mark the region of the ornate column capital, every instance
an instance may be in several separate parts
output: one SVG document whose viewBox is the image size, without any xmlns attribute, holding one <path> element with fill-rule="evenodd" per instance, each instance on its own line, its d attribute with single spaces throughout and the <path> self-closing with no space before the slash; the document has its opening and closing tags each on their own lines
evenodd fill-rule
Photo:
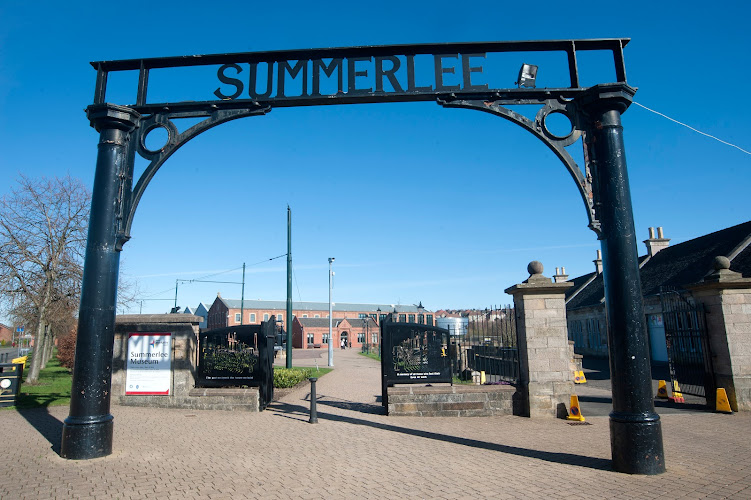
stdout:
<svg viewBox="0 0 751 500">
<path fill-rule="evenodd" d="M 86 113 L 92 127 L 101 133 L 105 129 L 117 129 L 127 133 L 131 132 L 139 126 L 141 118 L 141 114 L 128 107 L 106 103 L 104 104 L 91 105 L 86 108 Z"/>
</svg>

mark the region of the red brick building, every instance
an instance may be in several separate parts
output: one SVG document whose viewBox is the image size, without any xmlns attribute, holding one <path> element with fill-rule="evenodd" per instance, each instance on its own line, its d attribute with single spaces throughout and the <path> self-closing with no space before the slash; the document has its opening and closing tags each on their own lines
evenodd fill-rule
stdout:
<svg viewBox="0 0 751 500">
<path fill-rule="evenodd" d="M 372 346 L 377 346 L 379 342 L 379 327 L 374 318 L 361 318 L 332 319 L 332 335 L 335 348 L 340 348 L 344 339 L 348 348 L 360 349 L 363 345 L 368 344 Z M 294 348 L 310 349 L 315 348 L 328 348 L 329 318 L 301 318 L 295 317 L 293 321 L 292 339 Z"/>
<path fill-rule="evenodd" d="M 434 313 L 425 309 L 421 304 L 415 305 L 332 303 L 333 318 L 336 331 L 332 329 L 335 347 L 340 347 L 342 335 L 353 348 L 358 348 L 365 343 L 372 344 L 377 343 L 378 324 L 389 314 L 396 314 L 396 321 L 434 325 Z M 227 299 L 218 296 L 210 307 L 207 316 L 207 328 L 212 329 L 243 324 L 257 324 L 269 320 L 272 316 L 286 328 L 286 301 L 245 300 Z M 328 302 L 293 302 L 293 348 L 313 348 L 316 344 L 323 346 L 327 344 L 329 307 Z M 376 341 L 372 342 L 375 334 Z M 367 322 L 363 318 L 370 318 Z"/>
<path fill-rule="evenodd" d="M 12 328 L 0 323 L 0 340 L 6 344 L 10 345 L 12 342 L 12 337 L 13 333 Z"/>
</svg>

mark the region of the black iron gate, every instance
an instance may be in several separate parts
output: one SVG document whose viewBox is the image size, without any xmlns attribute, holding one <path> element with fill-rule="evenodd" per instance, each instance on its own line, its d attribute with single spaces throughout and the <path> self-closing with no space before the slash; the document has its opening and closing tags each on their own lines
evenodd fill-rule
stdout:
<svg viewBox="0 0 751 500">
<path fill-rule="evenodd" d="M 517 339 L 516 320 L 513 307 L 507 306 L 478 311 L 468 319 L 466 331 L 452 336 L 452 360 L 455 366 L 454 371 L 461 377 L 466 378 L 468 373 L 472 371 L 485 373 L 485 381 L 491 383 L 503 383 L 516 384 L 519 380 L 519 361 Z"/>
<path fill-rule="evenodd" d="M 681 392 L 706 398 L 709 405 L 714 400 L 716 388 L 712 364 L 711 353 L 707 334 L 704 305 L 694 301 L 690 294 L 667 287 L 660 287 L 660 299 L 662 307 L 671 383 L 677 382 Z"/>
<path fill-rule="evenodd" d="M 195 383 L 199 387 L 259 387 L 259 402 L 262 410 L 273 400 L 273 372 L 274 344 L 276 327 L 274 319 L 259 325 L 249 325 L 229 327 L 206 331 L 200 334 L 198 369 Z"/>
<path fill-rule="evenodd" d="M 424 324 L 396 322 L 388 318 L 381 323 L 381 334 L 382 398 L 382 403 L 388 414 L 388 387 L 397 384 L 410 384 L 452 382 L 452 372 L 450 359 L 448 354 L 449 338 L 449 330 Z"/>
</svg>

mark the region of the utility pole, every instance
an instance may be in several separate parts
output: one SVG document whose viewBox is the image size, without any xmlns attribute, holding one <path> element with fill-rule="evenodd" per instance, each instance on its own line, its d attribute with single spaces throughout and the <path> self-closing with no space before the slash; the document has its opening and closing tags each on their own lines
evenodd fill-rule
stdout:
<svg viewBox="0 0 751 500">
<path fill-rule="evenodd" d="M 332 264 L 335 258 L 328 258 L 329 266 L 329 326 L 328 349 L 328 367 L 334 367 L 333 358 L 333 349 L 332 326 L 332 314 L 333 310 L 332 305 Z"/>
<path fill-rule="evenodd" d="M 293 325 L 292 316 L 292 285 L 291 230 L 291 211 L 289 205 L 287 207 L 287 293 L 286 316 L 286 325 L 287 329 L 286 342 L 286 368 L 292 368 L 292 329 Z"/>
<path fill-rule="evenodd" d="M 240 325 L 243 325 L 244 303 L 244 297 L 245 277 L 245 273 L 246 265 L 244 262 L 243 265 L 242 283 L 241 292 L 241 304 L 240 321 Z"/>
</svg>

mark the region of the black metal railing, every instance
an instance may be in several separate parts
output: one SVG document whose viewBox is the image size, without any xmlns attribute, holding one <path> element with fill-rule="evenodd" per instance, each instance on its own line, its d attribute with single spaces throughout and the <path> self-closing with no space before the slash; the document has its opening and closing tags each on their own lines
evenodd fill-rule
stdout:
<svg viewBox="0 0 751 500">
<path fill-rule="evenodd" d="M 506 382 L 512 384 L 519 383 L 519 357 L 518 353 L 516 323 L 514 311 L 510 306 L 499 308 L 492 308 L 470 313 L 465 334 L 454 335 L 452 339 L 452 360 L 455 373 L 461 378 L 467 378 L 471 376 L 471 372 L 485 372 L 486 383 L 497 383 Z"/>
<path fill-rule="evenodd" d="M 196 387 L 259 387 L 260 407 L 265 408 L 273 398 L 273 364 L 276 327 L 274 319 L 259 325 L 247 325 L 223 328 L 202 332 L 200 336 L 199 347 L 198 367 L 196 375 Z"/>
</svg>

